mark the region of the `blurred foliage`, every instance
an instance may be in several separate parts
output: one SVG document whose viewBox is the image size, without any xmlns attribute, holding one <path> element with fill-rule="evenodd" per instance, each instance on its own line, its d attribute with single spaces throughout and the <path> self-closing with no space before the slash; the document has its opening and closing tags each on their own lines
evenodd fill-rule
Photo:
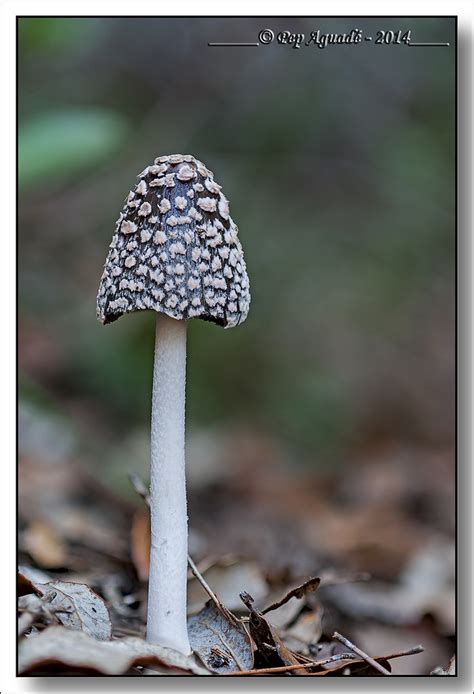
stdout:
<svg viewBox="0 0 474 694">
<path fill-rule="evenodd" d="M 116 113 L 95 109 L 82 109 L 47 112 L 33 118 L 31 122 L 26 122 L 22 127 L 20 133 L 19 167 L 20 185 L 30 185 L 50 179 L 61 179 L 65 176 L 70 177 L 80 169 L 92 166 L 103 159 L 115 149 L 117 149 L 125 134 L 125 127 L 122 119 Z"/>
<path fill-rule="evenodd" d="M 54 57 L 58 57 L 62 51 L 69 51 L 75 43 L 84 40 L 84 20 L 60 18 L 22 17 L 18 25 L 18 34 L 21 57 L 31 56 L 35 59 L 45 53 L 49 53 Z"/>
<path fill-rule="evenodd" d="M 95 321 L 95 296 L 115 220 L 136 174 L 159 153 L 192 152 L 213 170 L 231 202 L 232 215 L 239 225 L 251 282 L 252 305 L 246 324 L 229 332 L 197 320 L 189 327 L 188 426 L 256 427 L 290 444 L 296 457 L 321 463 L 342 462 L 352 447 L 383 435 L 396 440 L 414 438 L 432 445 L 454 441 L 455 146 L 455 25 L 453 19 L 264 19 L 271 29 L 346 31 L 356 26 L 373 35 L 377 29 L 412 29 L 413 41 L 450 41 L 451 48 L 433 50 L 368 44 L 294 50 L 277 44 L 256 49 L 210 49 L 207 42 L 252 40 L 262 27 L 259 19 L 96 18 L 86 19 L 19 19 L 20 251 L 19 297 L 21 378 L 30 385 L 35 384 L 84 429 L 85 438 L 97 438 L 101 447 L 148 425 L 154 320 L 150 314 L 129 316 L 105 329 Z"/>
</svg>

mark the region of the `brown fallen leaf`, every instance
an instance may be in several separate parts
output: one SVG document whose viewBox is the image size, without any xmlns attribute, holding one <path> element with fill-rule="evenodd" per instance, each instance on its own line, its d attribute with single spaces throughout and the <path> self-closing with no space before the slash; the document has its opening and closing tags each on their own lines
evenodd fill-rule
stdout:
<svg viewBox="0 0 474 694">
<path fill-rule="evenodd" d="M 250 634 L 255 644 L 256 649 L 254 658 L 256 668 L 269 667 L 275 667 L 285 665 L 296 665 L 301 662 L 296 655 L 288 649 L 280 638 L 277 632 L 259 611 L 253 607 L 253 597 L 244 591 L 240 595 L 242 601 L 246 606 L 250 612 L 249 623 Z M 294 675 L 303 675 L 307 672 L 303 670 L 295 670 Z"/>
<path fill-rule="evenodd" d="M 146 581 L 149 575 L 150 547 L 150 517 L 148 508 L 138 510 L 134 515 L 131 528 L 131 554 L 133 563 L 137 572 L 138 578 L 142 581 Z"/>
<path fill-rule="evenodd" d="M 191 646 L 211 671 L 221 674 L 225 674 L 229 671 L 250 669 L 253 664 L 253 652 L 249 636 L 242 623 L 226 610 L 219 607 L 213 600 L 209 600 L 201 611 L 196 615 L 189 617 L 188 622 L 188 632 Z"/>
<path fill-rule="evenodd" d="M 66 552 L 66 545 L 55 530 L 51 526 L 45 522 L 40 520 L 34 520 L 24 532 L 22 535 L 23 547 L 40 567 L 52 569 L 59 568 L 65 566 L 67 561 Z"/>
<path fill-rule="evenodd" d="M 83 632 L 74 631 L 61 626 L 50 626 L 40 633 L 28 639 L 23 639 L 19 645 L 19 674 L 32 674 L 36 671 L 52 666 L 58 667 L 59 671 L 77 670 L 92 671 L 105 675 L 124 675 L 133 665 L 156 665 L 168 668 L 172 672 L 206 675 L 210 674 L 208 670 L 196 662 L 194 656 L 185 656 L 174 650 L 150 643 L 136 637 L 129 637 L 112 641 L 99 641 Z"/>
<path fill-rule="evenodd" d="M 276 602 L 271 604 L 261 611 L 262 615 L 277 609 L 292 599 L 292 598 L 301 599 L 308 593 L 313 592 L 317 589 L 320 583 L 320 578 L 315 577 L 310 579 L 301 585 L 291 590 L 282 598 Z"/>
</svg>

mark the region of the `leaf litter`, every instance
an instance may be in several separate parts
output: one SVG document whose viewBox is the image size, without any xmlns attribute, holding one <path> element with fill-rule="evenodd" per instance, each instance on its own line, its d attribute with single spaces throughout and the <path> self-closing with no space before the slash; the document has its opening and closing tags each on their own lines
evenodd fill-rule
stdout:
<svg viewBox="0 0 474 694">
<path fill-rule="evenodd" d="M 290 575 L 268 571 L 254 560 L 233 555 L 202 555 L 197 566 L 189 556 L 189 602 L 188 627 L 193 656 L 186 657 L 170 649 L 147 643 L 145 637 L 148 512 L 137 509 L 131 528 L 129 559 L 111 549 L 104 554 L 105 572 L 102 564 L 94 570 L 95 538 L 91 545 L 92 554 L 87 558 L 87 542 L 82 540 L 81 561 L 73 560 L 69 569 L 64 566 L 77 550 L 76 540 L 49 532 L 38 518 L 32 517 L 21 536 L 19 582 L 19 674 L 87 674 L 147 676 L 169 674 L 252 676 L 390 676 L 392 660 L 422 653 L 423 647 L 417 646 L 384 655 L 371 655 L 337 630 L 337 620 L 347 623 L 337 597 L 356 582 L 369 580 L 368 574 L 348 569 L 322 569 L 318 575 L 295 584 Z M 430 674 L 454 674 L 452 660 L 448 666 L 435 668 Z M 146 502 L 146 488 L 135 480 L 134 486 Z M 35 547 L 35 539 L 46 547 Z"/>
<path fill-rule="evenodd" d="M 253 664 L 253 655 L 251 641 L 247 632 L 242 622 L 234 617 L 229 611 L 220 609 L 213 600 L 209 600 L 201 611 L 196 615 L 192 615 L 188 620 L 188 631 L 190 642 L 194 652 L 198 654 L 203 663 L 214 673 L 223 674 L 237 670 L 249 670 Z"/>
<path fill-rule="evenodd" d="M 34 638 L 22 640 L 19 647 L 19 669 L 22 674 L 45 668 L 50 665 L 58 664 L 77 671 L 83 670 L 92 671 L 106 675 L 121 675 L 127 673 L 134 665 L 156 665 L 170 671 L 200 675 L 209 675 L 208 670 L 197 663 L 193 656 L 185 656 L 171 649 L 148 643 L 142 639 L 131 637 L 106 642 L 97 640 L 84 632 L 74 631 L 62 626 L 50 626 Z"/>
</svg>

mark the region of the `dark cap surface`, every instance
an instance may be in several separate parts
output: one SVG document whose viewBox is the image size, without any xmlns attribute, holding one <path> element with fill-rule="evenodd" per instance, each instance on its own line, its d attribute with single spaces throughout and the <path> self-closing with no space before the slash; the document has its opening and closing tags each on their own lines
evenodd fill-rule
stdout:
<svg viewBox="0 0 474 694">
<path fill-rule="evenodd" d="M 129 194 L 120 216 L 104 267 L 97 298 L 97 317 L 104 324 L 112 322 L 125 313 L 147 309 L 164 313 L 177 319 L 201 318 L 225 327 L 234 327 L 246 319 L 250 303 L 249 283 L 237 226 L 230 217 L 228 202 L 214 178 L 212 172 L 192 155 L 176 155 L 160 156 L 139 175 L 139 180 L 134 190 Z"/>
</svg>

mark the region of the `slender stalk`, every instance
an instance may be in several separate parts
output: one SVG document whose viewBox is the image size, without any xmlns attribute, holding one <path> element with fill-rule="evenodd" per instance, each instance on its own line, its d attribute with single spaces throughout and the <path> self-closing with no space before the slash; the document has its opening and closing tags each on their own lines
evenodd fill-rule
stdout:
<svg viewBox="0 0 474 694">
<path fill-rule="evenodd" d="M 150 479 L 151 543 L 147 625 L 147 641 L 172 648 L 188 655 L 191 651 L 187 631 L 186 611 L 187 599 L 187 543 L 188 539 L 185 473 L 185 390 L 186 362 L 186 321 L 176 320 L 163 314 L 157 314 L 155 344 L 151 427 L 151 472 Z"/>
</svg>

